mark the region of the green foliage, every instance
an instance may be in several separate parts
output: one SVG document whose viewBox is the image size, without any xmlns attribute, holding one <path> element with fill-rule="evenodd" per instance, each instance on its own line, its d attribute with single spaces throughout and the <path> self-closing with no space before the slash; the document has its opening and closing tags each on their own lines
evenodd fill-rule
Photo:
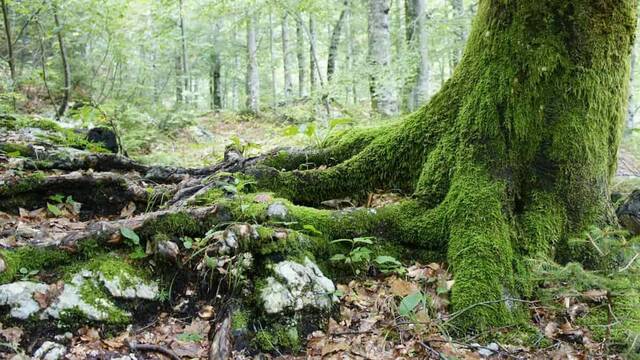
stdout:
<svg viewBox="0 0 640 360">
<path fill-rule="evenodd" d="M 326 147 L 332 136 L 339 130 L 340 126 L 353 124 L 353 120 L 349 118 L 335 118 L 328 121 L 328 124 L 324 127 L 320 128 L 316 122 L 310 122 L 300 125 L 290 125 L 284 129 L 282 135 L 286 137 L 290 137 L 298 135 L 303 135 L 311 145 L 318 147 Z"/>
<path fill-rule="evenodd" d="M 373 245 L 373 237 L 361 237 L 363 238 L 343 239 L 334 240 L 329 243 L 334 244 L 338 244 L 343 243 L 347 244 L 350 248 L 347 253 L 337 253 L 330 258 L 330 261 L 344 264 L 350 267 L 354 274 L 359 275 L 363 269 L 368 268 L 373 252 L 367 245 Z"/>
</svg>

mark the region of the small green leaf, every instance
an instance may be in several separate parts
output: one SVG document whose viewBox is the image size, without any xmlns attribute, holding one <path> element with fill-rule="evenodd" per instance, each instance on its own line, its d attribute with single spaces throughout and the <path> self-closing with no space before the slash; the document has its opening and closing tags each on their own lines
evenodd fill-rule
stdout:
<svg viewBox="0 0 640 360">
<path fill-rule="evenodd" d="M 49 196 L 49 199 L 55 202 L 56 203 L 62 203 L 64 200 L 64 195 L 60 194 L 57 194 Z"/>
<path fill-rule="evenodd" d="M 315 123 L 307 123 L 305 127 L 304 134 L 308 137 L 312 137 L 316 132 L 316 127 Z"/>
<path fill-rule="evenodd" d="M 418 292 L 408 295 L 402 299 L 398 309 L 400 316 L 409 316 L 419 304 L 421 302 L 424 300 L 424 295 L 419 290 Z"/>
<path fill-rule="evenodd" d="M 294 136 L 298 134 L 299 134 L 299 130 L 298 126 L 294 125 L 293 125 L 286 127 L 283 131 L 283 136 L 290 137 Z"/>
<path fill-rule="evenodd" d="M 353 241 L 354 244 L 362 243 L 371 245 L 372 243 L 373 245 L 373 238 L 371 237 L 362 237 L 358 238 L 354 238 Z"/>
<path fill-rule="evenodd" d="M 62 212 L 58 207 L 58 206 L 48 203 L 47 204 L 47 208 L 52 215 L 56 216 L 60 216 L 62 213 Z"/>
<path fill-rule="evenodd" d="M 344 261 L 346 258 L 347 257 L 343 254 L 336 254 L 330 258 L 330 261 L 335 262 Z"/>
<path fill-rule="evenodd" d="M 314 227 L 314 226 L 310 224 L 305 224 L 307 225 L 303 225 L 303 229 L 306 230 L 312 234 L 317 235 L 322 235 L 322 232 L 321 232 Z"/>
<path fill-rule="evenodd" d="M 121 227 L 120 230 L 122 236 L 131 241 L 131 243 L 135 245 L 139 245 L 140 243 L 140 239 L 139 237 L 133 230 L 126 227 Z"/>
<path fill-rule="evenodd" d="M 398 260 L 393 257 L 384 255 L 381 255 L 376 257 L 375 262 L 380 265 L 387 265 L 387 266 L 391 265 L 396 266 L 400 266 L 402 265 Z"/>
</svg>

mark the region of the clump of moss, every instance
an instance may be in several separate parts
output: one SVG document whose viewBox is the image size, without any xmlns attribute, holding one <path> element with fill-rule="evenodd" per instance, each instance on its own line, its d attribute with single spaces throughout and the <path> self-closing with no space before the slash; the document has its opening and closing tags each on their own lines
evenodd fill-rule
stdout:
<svg viewBox="0 0 640 360">
<path fill-rule="evenodd" d="M 6 268 L 4 272 L 0 274 L 0 284 L 4 284 L 13 281 L 21 271 L 21 269 L 25 269 L 27 273 L 33 271 L 38 271 L 54 269 L 59 266 L 73 262 L 73 256 L 67 252 L 59 250 L 41 248 L 29 246 L 25 246 L 12 250 L 0 250 L 0 255 L 4 260 Z"/>
<path fill-rule="evenodd" d="M 297 327 L 293 325 L 285 326 L 286 325 L 275 324 L 272 328 L 259 330 L 255 335 L 254 340 L 256 347 L 263 351 L 273 351 L 277 350 L 284 351 L 289 351 L 295 353 L 300 351 L 302 347 L 301 341 Z"/>
<path fill-rule="evenodd" d="M 232 317 L 232 324 L 231 326 L 232 330 L 245 330 L 248 328 L 250 316 L 251 316 L 250 312 L 249 312 L 245 310 L 237 310 L 233 312 Z"/>
</svg>

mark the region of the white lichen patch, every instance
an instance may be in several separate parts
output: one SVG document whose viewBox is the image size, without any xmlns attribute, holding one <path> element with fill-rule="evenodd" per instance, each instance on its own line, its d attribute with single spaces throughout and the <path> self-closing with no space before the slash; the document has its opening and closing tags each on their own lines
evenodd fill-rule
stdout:
<svg viewBox="0 0 640 360">
<path fill-rule="evenodd" d="M 55 318 L 60 318 L 65 311 L 71 310 L 79 312 L 91 320 L 102 321 L 111 320 L 115 313 L 119 316 L 131 316 L 129 314 L 120 309 L 100 292 L 97 282 L 94 275 L 91 271 L 83 270 L 73 276 L 70 282 L 65 284 L 62 292 L 49 308 L 45 310 L 43 317 L 49 316 Z"/>
<path fill-rule="evenodd" d="M 141 299 L 154 300 L 158 295 L 159 291 L 158 284 L 152 281 L 146 281 L 138 277 L 125 273 L 108 279 L 104 274 L 100 273 L 99 272 L 98 277 L 102 283 L 110 293 L 114 297 L 130 299 Z"/>
<path fill-rule="evenodd" d="M 40 308 L 39 304 L 33 298 L 34 293 L 46 293 L 49 287 L 45 284 L 27 281 L 20 281 L 0 286 L 0 305 L 5 305 L 11 307 L 10 316 L 19 319 L 26 319 L 31 315 L 38 312 Z"/>
<path fill-rule="evenodd" d="M 334 295 L 335 287 L 332 281 L 323 275 L 318 266 L 306 257 L 303 264 L 292 261 L 283 261 L 275 265 L 273 269 L 275 275 L 266 279 L 267 283 L 262 289 L 260 295 L 266 312 L 272 314 L 279 313 L 285 310 L 293 310 L 298 311 L 308 306 L 313 308 L 324 309 L 329 308 L 333 302 L 337 301 Z"/>
</svg>

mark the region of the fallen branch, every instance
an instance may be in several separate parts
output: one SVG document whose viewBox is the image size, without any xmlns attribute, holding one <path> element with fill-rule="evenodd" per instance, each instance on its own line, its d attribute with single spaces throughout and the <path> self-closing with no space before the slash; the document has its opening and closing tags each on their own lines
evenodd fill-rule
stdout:
<svg viewBox="0 0 640 360">
<path fill-rule="evenodd" d="M 164 347 L 158 345 L 146 344 L 138 344 L 132 341 L 127 344 L 132 352 L 152 352 L 161 354 L 166 356 L 173 360 L 181 360 L 181 358 L 173 351 Z"/>
</svg>

